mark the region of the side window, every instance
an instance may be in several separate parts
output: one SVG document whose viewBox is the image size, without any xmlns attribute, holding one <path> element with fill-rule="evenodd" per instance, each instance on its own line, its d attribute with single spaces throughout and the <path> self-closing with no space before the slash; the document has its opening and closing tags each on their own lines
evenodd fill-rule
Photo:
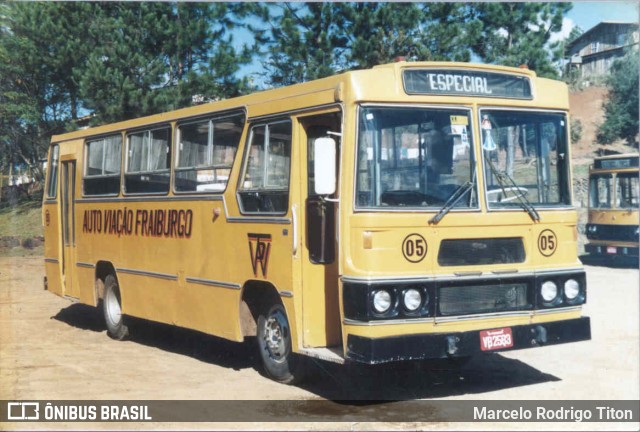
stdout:
<svg viewBox="0 0 640 432">
<path fill-rule="evenodd" d="M 85 169 L 83 183 L 85 195 L 118 195 L 120 188 L 120 176 L 122 144 L 122 138 L 120 134 L 95 140 L 89 141 L 85 144 Z"/>
<path fill-rule="evenodd" d="M 639 204 L 639 180 L 638 173 L 619 173 L 616 178 L 616 208 L 637 209 Z"/>
<path fill-rule="evenodd" d="M 238 194 L 241 209 L 243 213 L 257 213 L 286 214 L 288 205 L 291 153 L 291 121 L 283 121 L 252 127 L 244 171 Z"/>
<path fill-rule="evenodd" d="M 169 191 L 171 150 L 171 130 L 168 126 L 158 129 L 133 133 L 127 136 L 127 162 L 125 174 L 125 193 L 165 193 Z"/>
<path fill-rule="evenodd" d="M 57 194 L 57 189 L 59 158 L 59 146 L 57 144 L 51 147 L 50 155 L 50 159 L 48 168 L 47 191 L 47 198 L 56 198 Z"/>
<path fill-rule="evenodd" d="M 175 172 L 175 192 L 221 192 L 225 190 L 241 137 L 245 121 L 244 113 L 240 113 L 225 117 L 181 125 L 178 132 L 178 139 L 177 160 Z"/>
</svg>

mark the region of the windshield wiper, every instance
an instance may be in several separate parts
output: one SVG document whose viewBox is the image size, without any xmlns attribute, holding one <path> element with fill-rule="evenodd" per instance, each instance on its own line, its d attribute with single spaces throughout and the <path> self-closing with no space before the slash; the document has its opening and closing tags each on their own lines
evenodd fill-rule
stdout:
<svg viewBox="0 0 640 432">
<path fill-rule="evenodd" d="M 437 224 L 467 193 L 473 189 L 475 182 L 475 177 L 474 180 L 466 182 L 457 188 L 453 193 L 447 200 L 443 206 L 434 217 L 429 220 L 429 224 Z"/>
<path fill-rule="evenodd" d="M 540 217 L 537 211 L 523 193 L 517 192 L 520 190 L 513 178 L 508 175 L 505 171 L 499 172 L 495 167 L 489 158 L 486 158 L 491 171 L 499 184 L 505 197 L 507 194 L 506 187 L 511 189 L 515 196 L 519 205 L 526 211 L 534 222 L 540 222 Z"/>
</svg>

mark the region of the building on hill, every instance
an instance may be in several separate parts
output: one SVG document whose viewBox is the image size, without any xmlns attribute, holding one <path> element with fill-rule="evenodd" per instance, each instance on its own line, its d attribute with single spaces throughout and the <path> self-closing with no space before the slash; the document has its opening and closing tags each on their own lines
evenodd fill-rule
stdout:
<svg viewBox="0 0 640 432">
<path fill-rule="evenodd" d="M 623 56 L 628 49 L 638 49 L 639 38 L 638 23 L 605 22 L 601 22 L 585 32 L 568 45 L 567 52 L 569 59 L 567 66 L 568 70 L 574 69 L 579 71 L 579 77 L 587 83 L 607 75 L 614 60 Z"/>
</svg>

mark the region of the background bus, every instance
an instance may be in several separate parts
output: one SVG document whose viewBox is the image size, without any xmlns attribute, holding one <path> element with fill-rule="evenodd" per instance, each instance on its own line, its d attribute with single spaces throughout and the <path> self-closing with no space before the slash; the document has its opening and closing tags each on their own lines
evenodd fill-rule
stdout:
<svg viewBox="0 0 640 432">
<path fill-rule="evenodd" d="M 351 361 L 372 364 L 396 361 L 466 358 L 474 354 L 585 340 L 590 338 L 589 318 L 580 313 L 586 298 L 586 277 L 577 255 L 577 212 L 572 205 L 567 86 L 561 82 L 538 78 L 531 70 L 461 63 L 418 63 L 400 62 L 232 99 L 53 137 L 44 206 L 46 277 L 49 291 L 84 303 L 102 306 L 109 335 L 119 340 L 128 336 L 127 315 L 182 326 L 236 341 L 255 335 L 266 372 L 280 382 L 293 382 L 299 375 L 302 355 L 340 363 Z"/>
<path fill-rule="evenodd" d="M 639 177 L 639 154 L 626 154 L 595 158 L 589 170 L 589 200 L 588 223 L 586 227 L 586 234 L 589 241 L 585 246 L 585 251 L 595 256 L 639 258 L 639 196 L 640 192 Z"/>
</svg>

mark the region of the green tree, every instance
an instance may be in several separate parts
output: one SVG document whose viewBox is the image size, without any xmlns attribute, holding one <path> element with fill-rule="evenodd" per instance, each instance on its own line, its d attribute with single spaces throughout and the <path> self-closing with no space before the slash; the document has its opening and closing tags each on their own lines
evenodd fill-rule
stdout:
<svg viewBox="0 0 640 432">
<path fill-rule="evenodd" d="M 370 68 L 376 65 L 391 62 L 400 55 L 410 60 L 447 60 L 468 61 L 471 57 L 471 42 L 479 35 L 480 21 L 473 21 L 473 9 L 462 3 L 397 3 L 393 2 L 349 3 L 328 2 L 324 3 L 282 3 L 269 5 L 267 13 L 263 11 L 263 18 L 270 24 L 267 29 L 252 28 L 257 40 L 267 48 L 266 76 L 269 85 L 285 85 L 327 76 L 342 70 Z"/>
<path fill-rule="evenodd" d="M 83 43 L 83 31 L 90 5 L 85 3 L 25 3 L 13 2 L 0 5 L 0 165 L 23 163 L 35 168 L 38 176 L 39 160 L 45 155 L 50 135 L 64 131 L 66 118 L 77 118 L 79 105 L 77 75 L 73 64 L 81 61 L 90 48 Z"/>
<path fill-rule="evenodd" d="M 570 44 L 574 41 L 584 33 L 584 31 L 581 27 L 577 26 L 574 26 L 571 30 L 569 36 L 565 39 L 566 44 Z"/>
<path fill-rule="evenodd" d="M 370 68 L 379 64 L 392 62 L 395 58 L 400 56 L 413 61 L 469 61 L 471 57 L 471 43 L 478 35 L 479 24 L 473 20 L 472 11 L 465 3 L 341 3 L 336 6 L 340 20 L 338 27 L 344 32 L 344 39 L 348 41 L 346 59 L 350 67 L 355 69 Z"/>
<path fill-rule="evenodd" d="M 346 44 L 337 25 L 336 5 L 332 3 L 283 3 L 271 5 L 259 11 L 270 27 L 266 30 L 253 29 L 257 40 L 267 55 L 267 60 L 264 65 L 267 82 L 270 86 L 282 86 L 329 76 L 345 64 L 342 58 Z"/>
<path fill-rule="evenodd" d="M 605 118 L 603 124 L 599 127 L 596 139 L 600 144 L 608 144 L 617 139 L 625 139 L 629 145 L 638 146 L 639 110 L 639 77 L 638 66 L 639 56 L 637 50 L 631 50 L 622 58 L 615 61 L 612 66 L 606 83 L 609 91 L 607 99 L 604 105 Z"/>
<path fill-rule="evenodd" d="M 95 122 L 108 122 L 141 116 L 190 105 L 195 101 L 204 101 L 238 95 L 246 88 L 246 82 L 235 77 L 241 65 L 251 60 L 247 49 L 237 54 L 233 47 L 233 40 L 228 31 L 237 25 L 236 17 L 244 13 L 243 6 L 223 3 L 160 3 L 152 2 L 130 3 L 106 3 L 99 4 L 87 36 L 95 48 L 88 57 L 86 67 L 81 80 L 81 93 L 86 106 L 97 114 Z"/>
<path fill-rule="evenodd" d="M 571 3 L 524 2 L 526 3 L 476 3 L 471 6 L 474 10 L 475 19 L 479 20 L 482 25 L 480 36 L 474 46 L 474 50 L 485 62 L 516 67 L 524 64 L 530 69 L 536 71 L 539 76 L 557 78 L 558 72 L 554 64 L 563 56 L 561 42 L 550 42 L 552 34 L 561 31 L 563 17 L 572 7 Z"/>
<path fill-rule="evenodd" d="M 426 53 L 419 60 L 470 62 L 472 58 L 472 48 L 481 35 L 482 23 L 475 18 L 473 5 L 465 3 L 447 3 L 435 2 L 423 4 L 424 23 L 421 32 L 421 42 L 427 49 Z"/>
<path fill-rule="evenodd" d="M 329 75 L 341 70 L 367 68 L 392 61 L 400 55 L 415 61 L 471 61 L 474 54 L 485 62 L 516 67 L 525 64 L 541 76 L 557 78 L 558 72 L 556 65 L 563 55 L 562 42 L 551 42 L 551 36 L 561 30 L 563 16 L 571 7 L 571 3 L 448 3 L 436 2 L 422 3 L 362 2 L 354 3 L 328 2 L 324 3 L 282 3 L 269 5 L 267 17 L 269 28 L 260 30 L 259 38 L 266 46 L 268 82 L 273 85 L 284 85 Z"/>
<path fill-rule="evenodd" d="M 344 32 L 349 49 L 345 56 L 348 63 L 354 69 L 369 68 L 379 64 L 389 63 L 399 56 L 404 56 L 408 58 L 422 58 L 427 55 L 425 48 L 421 43 L 419 24 L 424 17 L 423 12 L 417 3 L 400 3 L 390 2 L 388 3 L 343 3 L 336 6 L 341 21 L 339 27 Z"/>
<path fill-rule="evenodd" d="M 561 41 L 560 46 L 562 52 L 563 66 L 563 72 L 562 79 L 569 85 L 572 90 L 580 90 L 582 86 L 582 82 L 579 70 L 572 66 L 570 55 L 568 48 L 568 46 L 585 32 L 578 26 L 574 26 L 567 37 L 567 38 Z"/>
<path fill-rule="evenodd" d="M 10 163 L 24 163 L 36 168 L 45 154 L 51 135 L 76 128 L 76 119 L 92 111 L 96 114 L 93 123 L 102 123 L 131 118 L 190 105 L 196 102 L 238 95 L 247 88 L 247 81 L 236 77 L 239 68 L 250 60 L 249 48 L 236 51 L 230 30 L 237 27 L 252 7 L 248 4 L 216 3 L 18 2 L 0 2 L 0 169 Z"/>
</svg>

